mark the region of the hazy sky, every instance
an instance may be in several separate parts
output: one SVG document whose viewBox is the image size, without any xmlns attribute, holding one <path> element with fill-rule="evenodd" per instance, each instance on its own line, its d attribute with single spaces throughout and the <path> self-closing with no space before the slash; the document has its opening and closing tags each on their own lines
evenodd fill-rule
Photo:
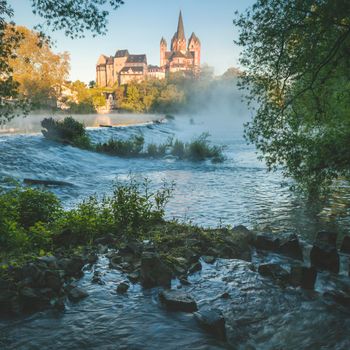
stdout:
<svg viewBox="0 0 350 350">
<path fill-rule="evenodd" d="M 109 18 L 108 31 L 107 35 L 93 38 L 90 34 L 84 39 L 77 39 L 73 40 L 66 38 L 62 32 L 49 33 L 56 42 L 54 50 L 59 52 L 68 51 L 71 56 L 71 80 L 79 79 L 86 82 L 95 79 L 95 64 L 100 54 L 113 55 L 117 49 L 128 49 L 130 53 L 138 54 L 147 53 L 148 63 L 159 65 L 159 45 L 161 37 L 165 37 L 169 45 L 172 37 L 177 28 L 178 17 L 180 9 L 182 10 L 187 40 L 193 31 L 200 38 L 202 45 L 202 63 L 206 63 L 214 67 L 216 74 L 222 74 L 229 66 L 238 66 L 237 61 L 239 49 L 232 43 L 236 36 L 236 32 L 232 22 L 236 10 L 242 11 L 253 3 L 253 0 L 125 0 L 125 4 L 111 14 Z M 29 0 L 9 0 L 10 5 L 15 9 L 14 21 L 18 24 L 31 28 L 43 20 L 32 14 Z"/>
</svg>

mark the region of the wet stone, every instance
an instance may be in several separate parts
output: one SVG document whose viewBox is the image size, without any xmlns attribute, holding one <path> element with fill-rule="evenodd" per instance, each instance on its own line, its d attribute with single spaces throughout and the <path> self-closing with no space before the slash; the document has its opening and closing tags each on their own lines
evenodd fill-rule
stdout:
<svg viewBox="0 0 350 350">
<path fill-rule="evenodd" d="M 289 277 L 289 273 L 279 265 L 277 264 L 271 263 L 267 263 L 269 264 L 263 264 L 259 265 L 258 270 L 258 271 L 262 276 L 269 277 L 279 282 L 287 282 Z"/>
<path fill-rule="evenodd" d="M 126 293 L 128 290 L 130 286 L 126 281 L 121 282 L 119 285 L 118 284 L 116 291 L 117 289 L 117 293 L 122 294 Z"/>
<path fill-rule="evenodd" d="M 316 269 L 312 267 L 300 266 L 292 266 L 290 276 L 290 284 L 296 287 L 300 287 L 299 286 L 305 289 L 310 289 L 310 290 L 314 289 L 315 281 L 316 281 L 317 273 Z"/>
<path fill-rule="evenodd" d="M 310 255 L 311 265 L 318 269 L 323 270 L 327 270 L 334 273 L 339 273 L 339 255 L 337 251 L 336 247 L 329 244 L 322 243 L 318 243 L 313 246 Z"/>
<path fill-rule="evenodd" d="M 168 310 L 172 311 L 176 311 L 189 312 L 189 313 L 197 311 L 197 305 L 193 298 L 187 293 L 177 290 L 166 290 L 168 291 L 164 291 L 160 292 L 159 297 L 161 302 L 165 305 Z"/>
<path fill-rule="evenodd" d="M 194 313 L 195 318 L 199 322 L 200 326 L 204 329 L 209 333 L 213 335 L 218 339 L 222 341 L 226 340 L 225 320 L 220 311 L 215 310 L 211 309 L 205 309 Z"/>
<path fill-rule="evenodd" d="M 205 263 L 209 264 L 213 264 L 215 262 L 216 258 L 213 256 L 203 256 L 202 259 Z"/>
<path fill-rule="evenodd" d="M 279 249 L 279 253 L 293 258 L 296 259 L 303 261 L 303 252 L 299 242 L 299 240 L 297 236 L 293 234 L 281 242 Z"/>
<path fill-rule="evenodd" d="M 350 254 L 350 236 L 345 236 L 343 239 L 342 244 L 340 250 L 343 253 Z"/>
<path fill-rule="evenodd" d="M 74 287 L 68 291 L 68 297 L 71 301 L 76 302 L 77 302 L 87 297 L 88 295 L 89 294 L 80 288 L 78 287 Z"/>
<path fill-rule="evenodd" d="M 279 248 L 280 242 L 279 238 L 276 238 L 275 236 L 264 234 L 259 234 L 260 235 L 257 235 L 255 240 L 254 242 L 254 246 L 257 247 L 255 248 L 260 250 L 277 251 Z"/>
<path fill-rule="evenodd" d="M 195 262 L 197 263 L 192 264 L 190 268 L 189 269 L 189 273 L 192 274 L 194 273 L 202 270 L 202 266 L 200 262 Z"/>
<path fill-rule="evenodd" d="M 337 236 L 337 232 L 321 231 L 317 233 L 315 240 L 315 244 L 326 244 L 336 247 Z"/>
</svg>

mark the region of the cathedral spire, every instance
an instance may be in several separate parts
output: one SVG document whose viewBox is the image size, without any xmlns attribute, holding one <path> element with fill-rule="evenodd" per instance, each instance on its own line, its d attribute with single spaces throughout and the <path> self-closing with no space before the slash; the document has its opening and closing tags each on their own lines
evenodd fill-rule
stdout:
<svg viewBox="0 0 350 350">
<path fill-rule="evenodd" d="M 177 39 L 180 40 L 185 40 L 185 35 L 183 21 L 182 16 L 182 12 L 180 11 L 178 24 L 177 33 Z"/>
</svg>

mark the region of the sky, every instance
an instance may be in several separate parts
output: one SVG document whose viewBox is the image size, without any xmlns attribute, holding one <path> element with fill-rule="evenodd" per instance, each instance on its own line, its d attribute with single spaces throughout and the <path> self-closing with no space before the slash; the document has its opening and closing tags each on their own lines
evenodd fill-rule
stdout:
<svg viewBox="0 0 350 350">
<path fill-rule="evenodd" d="M 186 36 L 187 40 L 193 31 L 200 38 L 202 46 L 202 62 L 214 67 L 216 74 L 222 74 L 229 67 L 238 67 L 238 58 L 240 50 L 233 42 L 237 37 L 237 32 L 232 23 L 236 10 L 243 11 L 255 1 L 252 0 L 125 0 L 125 4 L 110 14 L 108 22 L 108 33 L 103 36 L 98 36 L 94 38 L 88 32 L 84 39 L 72 39 L 65 37 L 63 32 L 46 32 L 55 40 L 54 52 L 69 51 L 71 59 L 71 68 L 70 79 L 88 82 L 95 79 L 95 65 L 100 54 L 104 54 L 109 56 L 114 55 L 117 49 L 128 49 L 131 54 L 147 54 L 148 64 L 159 65 L 160 56 L 159 49 L 160 40 L 163 35 L 169 44 L 172 37 L 176 31 L 179 13 L 180 9 L 182 11 Z M 19 25 L 23 25 L 32 29 L 35 25 L 44 21 L 39 17 L 32 14 L 30 0 L 8 0 L 15 13 L 13 20 Z"/>
</svg>

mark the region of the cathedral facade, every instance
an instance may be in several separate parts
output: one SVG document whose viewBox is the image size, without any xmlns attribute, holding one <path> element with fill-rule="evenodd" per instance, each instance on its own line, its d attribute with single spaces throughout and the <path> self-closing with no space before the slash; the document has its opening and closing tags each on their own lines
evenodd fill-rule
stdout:
<svg viewBox="0 0 350 350">
<path fill-rule="evenodd" d="M 180 12 L 177 31 L 174 35 L 171 41 L 170 51 L 168 51 L 166 39 L 162 38 L 160 44 L 160 66 L 147 65 L 147 58 L 145 54 L 130 54 L 128 50 L 117 50 L 114 56 L 109 56 L 101 55 L 96 65 L 96 85 L 100 87 L 111 87 L 114 85 L 123 85 L 129 82 L 134 81 L 140 82 L 148 78 L 157 79 L 164 79 L 169 73 L 184 72 L 184 74 L 189 73 L 194 76 L 198 74 L 200 70 L 201 50 L 201 42 L 193 32 L 187 44 L 185 34 L 182 13 Z"/>
<path fill-rule="evenodd" d="M 200 72 L 201 52 L 201 44 L 199 39 L 193 32 L 187 44 L 182 15 L 180 11 L 177 31 L 174 35 L 171 41 L 170 51 L 168 51 L 166 39 L 162 38 L 160 44 L 160 68 L 164 70 L 166 73 L 185 72 L 190 72 L 196 75 Z"/>
</svg>

